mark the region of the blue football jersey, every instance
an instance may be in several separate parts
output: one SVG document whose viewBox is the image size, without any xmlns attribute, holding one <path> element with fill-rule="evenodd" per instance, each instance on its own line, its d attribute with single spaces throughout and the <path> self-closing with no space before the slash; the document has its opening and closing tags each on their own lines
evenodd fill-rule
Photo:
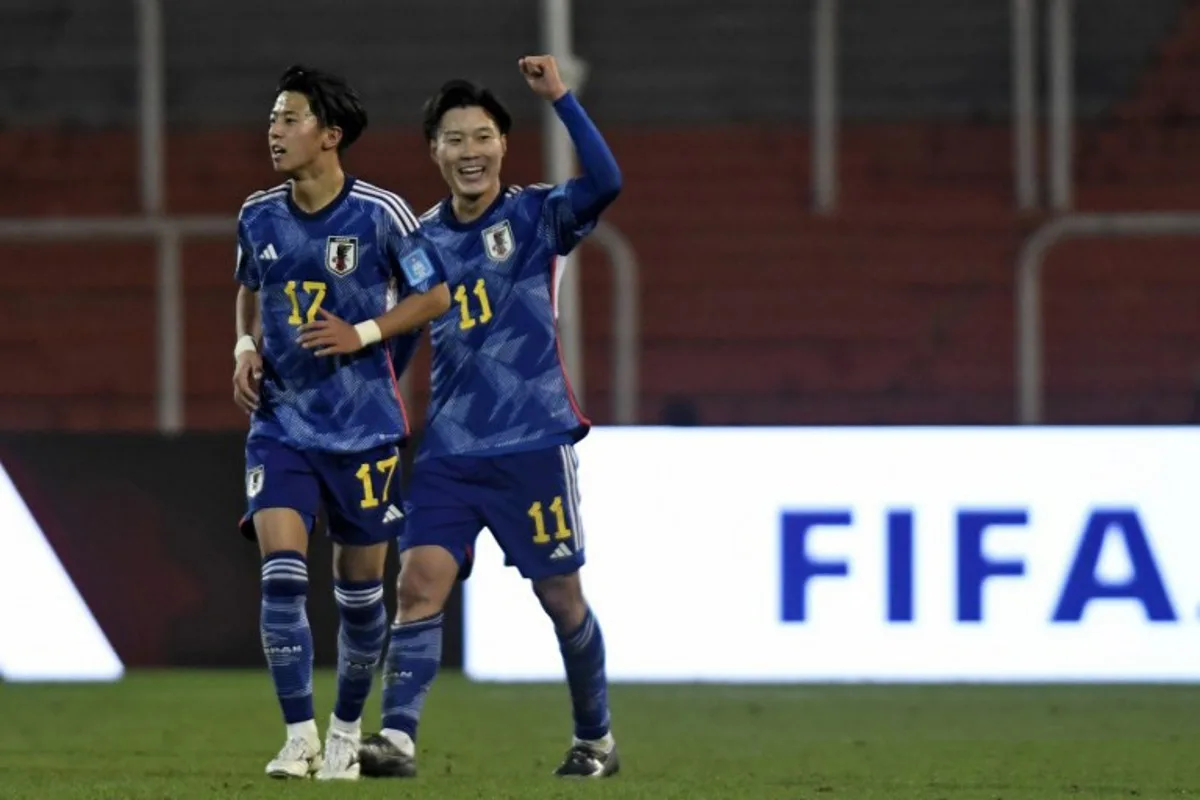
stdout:
<svg viewBox="0 0 1200 800">
<path fill-rule="evenodd" d="M 556 318 L 557 256 L 567 254 L 595 227 L 596 219 L 577 219 L 570 202 L 572 181 L 558 186 L 506 187 L 487 211 L 471 224 L 456 220 L 448 198 L 422 216 L 423 231 L 441 255 L 452 300 L 450 309 L 431 325 L 432 359 L 431 396 L 419 459 L 448 455 L 496 455 L 579 441 L 591 426 L 581 411 L 569 385 L 558 346 Z"/>
<path fill-rule="evenodd" d="M 347 176 L 342 193 L 326 207 L 312 215 L 295 206 L 288 184 L 252 194 L 239 213 L 236 279 L 259 295 L 263 333 L 261 352 L 264 366 L 259 408 L 252 416 L 250 436 L 272 437 L 300 450 L 349 453 L 400 441 L 408 435 L 408 423 L 396 382 L 413 350 L 398 341 L 376 343 L 348 356 L 318 356 L 298 345 L 299 325 L 318 319 L 321 307 L 352 324 L 380 316 L 407 293 L 428 291 L 444 280 L 441 261 L 421 235 L 419 219 L 399 196 Z"/>
</svg>

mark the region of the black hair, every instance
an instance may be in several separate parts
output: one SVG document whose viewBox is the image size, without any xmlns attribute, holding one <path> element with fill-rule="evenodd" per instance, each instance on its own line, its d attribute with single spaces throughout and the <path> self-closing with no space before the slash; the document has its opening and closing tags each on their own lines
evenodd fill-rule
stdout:
<svg viewBox="0 0 1200 800">
<path fill-rule="evenodd" d="M 298 92 L 306 97 L 312 112 L 324 128 L 336 127 L 342 130 L 342 136 L 338 146 L 339 151 L 344 151 L 358 139 L 368 124 L 368 116 L 359 95 L 341 76 L 297 64 L 288 68 L 279 79 L 276 92 Z"/>
<path fill-rule="evenodd" d="M 512 125 L 511 115 L 500 100 L 488 89 L 465 79 L 454 79 L 443 84 L 436 94 L 426 101 L 423 112 L 423 123 L 424 133 L 427 141 L 436 140 L 442 117 L 449 111 L 456 108 L 480 107 L 493 119 L 502 135 L 507 135 Z"/>
</svg>

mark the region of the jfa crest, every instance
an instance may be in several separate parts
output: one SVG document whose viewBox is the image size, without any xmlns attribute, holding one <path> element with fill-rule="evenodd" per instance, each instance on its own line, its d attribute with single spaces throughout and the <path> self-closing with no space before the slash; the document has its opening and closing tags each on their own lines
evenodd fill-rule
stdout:
<svg viewBox="0 0 1200 800">
<path fill-rule="evenodd" d="M 358 259 L 358 238 L 353 236 L 329 236 L 327 240 L 326 257 L 325 266 L 334 274 L 340 277 L 348 274 L 356 268 Z"/>
<path fill-rule="evenodd" d="M 515 248 L 511 226 L 507 219 L 488 228 L 481 232 L 487 256 L 494 262 L 504 262 L 513 254 Z"/>
<path fill-rule="evenodd" d="M 263 486 L 265 470 L 264 466 L 260 465 L 254 467 L 247 471 L 246 476 L 246 494 L 248 498 L 252 498 L 258 495 L 261 491 Z"/>
</svg>

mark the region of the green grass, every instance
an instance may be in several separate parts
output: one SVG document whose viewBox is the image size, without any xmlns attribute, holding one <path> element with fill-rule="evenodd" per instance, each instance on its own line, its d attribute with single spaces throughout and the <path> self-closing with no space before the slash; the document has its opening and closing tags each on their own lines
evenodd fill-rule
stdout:
<svg viewBox="0 0 1200 800">
<path fill-rule="evenodd" d="M 103 686 L 0 685 L 0 798 L 7 800 L 351 797 L 494 798 L 798 798 L 888 800 L 1200 797 L 1200 687 L 813 687 L 615 686 L 610 693 L 624 770 L 613 780 L 579 784 L 550 777 L 571 735 L 564 687 L 474 685 L 455 675 L 441 675 L 428 700 L 419 753 L 421 775 L 414 781 L 364 781 L 348 785 L 271 781 L 262 775 L 263 766 L 282 742 L 282 730 L 266 673 L 172 671 L 132 674 L 119 684 Z M 319 716 L 323 727 L 332 699 L 332 676 L 323 673 L 317 680 Z M 378 694 L 368 704 L 368 730 L 376 729 Z"/>
</svg>

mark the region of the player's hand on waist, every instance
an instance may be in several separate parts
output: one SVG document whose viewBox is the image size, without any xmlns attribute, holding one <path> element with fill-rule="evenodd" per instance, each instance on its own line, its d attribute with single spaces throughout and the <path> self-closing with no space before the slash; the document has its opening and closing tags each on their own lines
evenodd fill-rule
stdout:
<svg viewBox="0 0 1200 800">
<path fill-rule="evenodd" d="M 358 352 L 364 345 L 356 328 L 322 307 L 318 312 L 321 318 L 301 326 L 297 341 L 303 348 L 315 351 L 315 356 L 343 355 Z"/>
<path fill-rule="evenodd" d="M 234 402 L 248 414 L 257 409 L 260 401 L 259 390 L 262 376 L 263 364 L 260 354 L 255 351 L 246 351 L 238 355 L 233 376 Z"/>
</svg>

